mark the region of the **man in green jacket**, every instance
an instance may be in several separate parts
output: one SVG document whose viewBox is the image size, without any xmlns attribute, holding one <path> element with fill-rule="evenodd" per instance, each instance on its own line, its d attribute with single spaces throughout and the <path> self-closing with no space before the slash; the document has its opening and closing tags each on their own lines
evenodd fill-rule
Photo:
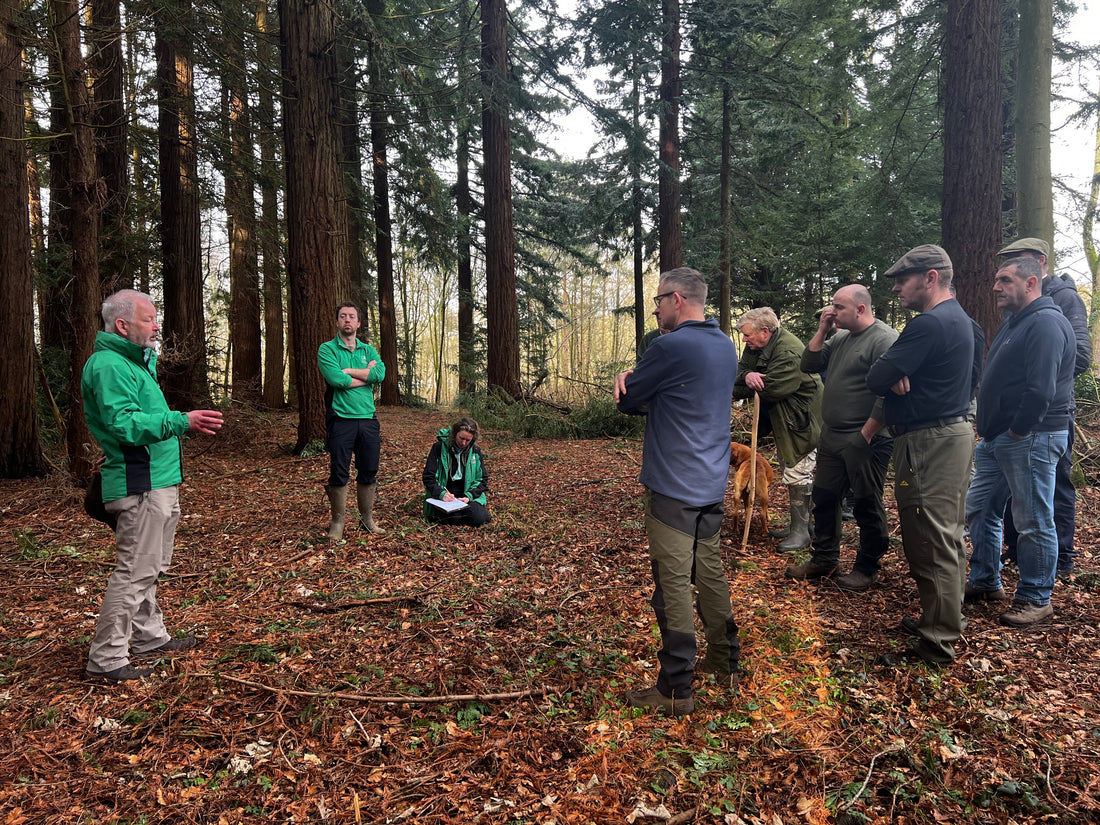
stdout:
<svg viewBox="0 0 1100 825">
<path fill-rule="evenodd" d="M 175 529 L 180 516 L 178 485 L 182 479 L 180 436 L 190 431 L 212 435 L 223 425 L 220 411 L 196 410 L 187 413 L 170 411 L 156 379 L 156 354 L 153 348 L 159 332 L 155 308 L 149 296 L 133 290 L 122 290 L 108 297 L 101 307 L 105 330 L 97 334 L 94 352 L 83 368 L 81 387 L 86 421 L 105 456 L 101 474 L 105 509 L 116 517 L 116 565 L 105 592 L 85 671 L 86 676 L 116 682 L 139 679 L 153 672 L 149 668 L 134 668 L 129 657 L 189 650 L 198 645 L 195 636 L 173 639 L 166 628 L 156 598 L 157 579 L 171 565 Z"/>
<path fill-rule="evenodd" d="M 790 501 L 790 531 L 778 549 L 785 551 L 801 549 L 810 544 L 809 524 L 810 496 L 816 461 L 816 449 L 822 426 L 821 402 L 822 384 L 818 377 L 801 371 L 800 362 L 804 346 L 794 334 L 780 327 L 778 318 L 770 306 L 748 310 L 739 320 L 738 327 L 745 342 L 733 393 L 734 398 L 750 400 L 755 392 L 760 394 L 762 427 L 768 428 L 775 439 L 782 469 L 783 480 L 788 486 Z"/>
<path fill-rule="evenodd" d="M 330 456 L 330 474 L 325 489 L 330 501 L 332 515 L 327 535 L 328 539 L 337 540 L 343 537 L 351 461 L 354 454 L 357 470 L 357 496 L 361 525 L 372 534 L 385 533 L 373 520 L 380 455 L 380 426 L 375 412 L 374 389 L 385 378 L 385 367 L 377 351 L 356 337 L 361 325 L 357 305 L 343 302 L 336 310 L 338 335 L 318 348 L 318 367 L 327 385 L 326 400 L 326 441 Z"/>
</svg>

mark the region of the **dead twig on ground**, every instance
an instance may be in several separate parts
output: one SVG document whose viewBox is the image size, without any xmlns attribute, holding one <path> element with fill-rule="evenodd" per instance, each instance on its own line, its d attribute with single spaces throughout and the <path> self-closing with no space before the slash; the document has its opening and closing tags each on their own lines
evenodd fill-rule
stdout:
<svg viewBox="0 0 1100 825">
<path fill-rule="evenodd" d="M 532 688 L 525 690 L 501 693 L 473 694 L 457 694 L 430 696 L 382 696 L 321 690 L 317 691 L 303 691 L 280 686 L 268 685 L 227 675 L 213 671 L 196 671 L 186 675 L 198 678 L 211 678 L 225 680 L 270 693 L 285 694 L 309 698 L 338 699 L 361 702 L 403 704 L 432 704 L 479 701 L 484 702 L 500 701 L 555 694 L 561 689 L 555 687 Z"/>
</svg>

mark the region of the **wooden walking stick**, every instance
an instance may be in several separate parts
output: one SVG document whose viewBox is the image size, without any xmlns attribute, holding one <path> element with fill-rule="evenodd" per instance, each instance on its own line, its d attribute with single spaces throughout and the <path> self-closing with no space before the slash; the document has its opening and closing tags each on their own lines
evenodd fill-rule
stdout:
<svg viewBox="0 0 1100 825">
<path fill-rule="evenodd" d="M 751 521 L 751 516 L 754 508 L 756 491 L 755 484 L 757 467 L 756 463 L 759 415 L 759 393 L 754 391 L 752 423 L 750 441 L 750 495 L 748 505 L 746 509 L 745 520 L 741 550 L 742 554 L 746 551 Z M 764 525 L 766 531 L 768 526 Z"/>
</svg>

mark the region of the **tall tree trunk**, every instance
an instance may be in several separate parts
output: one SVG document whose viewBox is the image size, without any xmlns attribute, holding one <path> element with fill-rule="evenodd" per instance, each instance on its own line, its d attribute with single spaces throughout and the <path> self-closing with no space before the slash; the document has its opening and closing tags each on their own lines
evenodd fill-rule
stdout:
<svg viewBox="0 0 1100 825">
<path fill-rule="evenodd" d="M 167 0 L 156 20 L 155 51 L 157 60 L 158 130 L 161 217 L 162 267 L 164 286 L 164 351 L 158 364 L 165 396 L 172 406 L 187 409 L 209 403 L 209 397 L 201 257 L 200 214 L 197 160 L 193 64 L 184 47 L 191 0 Z"/>
<path fill-rule="evenodd" d="M 264 315 L 264 360 L 263 401 L 265 406 L 272 409 L 281 408 L 284 404 L 285 379 L 283 293 L 281 274 L 280 237 L 278 213 L 278 194 L 281 184 L 279 168 L 276 162 L 276 125 L 273 95 L 268 81 L 259 83 L 257 116 L 259 121 L 258 142 L 260 153 L 261 218 L 259 237 L 262 259 Z M 269 43 L 272 31 L 268 13 L 268 0 L 258 0 L 256 5 L 257 51 L 257 64 L 264 67 L 271 66 L 271 49 Z"/>
<path fill-rule="evenodd" d="M 681 93 L 680 58 L 681 41 L 679 0 L 662 0 L 662 35 L 659 130 L 659 234 L 660 244 L 659 259 L 661 273 L 682 265 L 682 242 L 681 219 L 679 113 Z"/>
<path fill-rule="evenodd" d="M 20 0 L 0 0 L 0 115 L 0 288 L 5 298 L 0 329 L 0 385 L 5 389 L 0 395 L 0 477 L 9 478 L 43 475 L 47 469 L 41 447 L 35 393 L 34 296 L 30 256 L 30 235 L 28 217 L 27 146 L 25 140 L 22 48 L 24 36 L 20 20 Z"/>
<path fill-rule="evenodd" d="M 949 0 L 943 54 L 944 100 L 944 160 L 942 218 L 943 245 L 952 259 L 957 296 L 964 309 L 981 325 L 990 341 L 1000 321 L 991 290 L 1001 236 L 1001 195 L 1000 0 Z"/>
<path fill-rule="evenodd" d="M 1092 290 L 1090 321 L 1093 352 L 1100 350 L 1100 255 L 1097 250 L 1094 233 L 1095 221 L 1100 203 L 1100 113 L 1098 113 L 1094 149 L 1094 156 L 1091 186 L 1082 225 L 1082 240 L 1088 266 L 1091 274 Z"/>
<path fill-rule="evenodd" d="M 283 117 L 286 182 L 287 265 L 290 296 L 292 364 L 299 411 L 298 435 L 295 452 L 324 437 L 324 384 L 316 365 L 318 347 L 334 335 L 336 304 L 350 290 L 345 210 L 346 191 L 339 162 L 342 156 L 338 117 L 337 69 L 333 44 L 336 32 L 335 6 L 306 0 L 279 0 L 283 75 Z"/>
<path fill-rule="evenodd" d="M 261 399 L 261 371 L 260 287 L 257 262 L 256 209 L 253 181 L 255 165 L 247 73 L 241 67 L 231 66 L 226 70 L 225 83 L 228 94 L 229 156 L 225 177 L 225 194 L 230 252 L 230 299 L 229 338 L 231 345 L 231 394 L 235 400 L 254 404 Z M 230 54 L 245 55 L 244 32 L 234 24 L 225 27 Z"/>
<path fill-rule="evenodd" d="M 458 126 L 456 160 L 457 172 L 455 194 L 458 224 L 457 239 L 457 282 L 458 304 L 457 326 L 458 338 L 458 388 L 460 393 L 475 395 L 478 390 L 477 378 L 479 373 L 475 349 L 474 304 L 472 258 L 472 201 L 469 178 L 470 150 L 470 123 L 467 117 L 460 117 Z"/>
<path fill-rule="evenodd" d="M 719 296 L 719 327 L 728 336 L 731 332 L 731 302 L 732 292 L 731 261 L 732 207 L 731 178 L 731 117 L 732 94 L 728 85 L 723 85 L 722 96 L 722 120 L 719 197 L 720 201 Z"/>
<path fill-rule="evenodd" d="M 1050 244 L 1051 254 L 1047 271 L 1054 272 L 1054 227 L 1051 164 L 1051 69 L 1053 49 L 1053 0 L 1024 0 L 1020 2 L 1019 53 L 1017 68 L 1016 133 L 1016 151 L 1018 230 L 1020 236 L 1042 238 Z"/>
<path fill-rule="evenodd" d="M 72 328 L 70 324 L 72 293 L 70 275 L 71 244 L 70 167 L 67 160 L 69 111 L 59 53 L 53 48 L 48 52 L 50 113 L 49 166 L 48 170 L 49 190 L 48 217 L 46 227 L 46 251 L 37 279 L 41 342 L 44 356 L 53 361 L 63 352 L 67 358 L 72 348 Z"/>
<path fill-rule="evenodd" d="M 396 312 L 394 298 L 393 244 L 391 224 L 387 152 L 389 139 L 388 128 L 388 116 L 383 88 L 383 73 L 381 63 L 381 49 L 376 34 L 372 34 L 370 42 L 369 67 L 371 92 L 369 98 L 372 157 L 373 200 L 379 308 L 379 353 L 386 368 L 386 374 L 381 385 L 380 402 L 385 405 L 399 404 L 399 371 Z M 379 20 L 385 12 L 385 0 L 370 0 L 367 7 L 374 18 Z"/>
<path fill-rule="evenodd" d="M 355 301 L 364 313 L 373 296 L 373 290 L 369 284 L 364 259 L 363 239 L 365 216 L 364 190 L 362 175 L 362 153 L 359 129 L 358 78 L 359 74 L 357 56 L 353 44 L 341 36 L 338 53 L 340 82 L 338 86 L 341 139 L 343 154 L 341 161 L 347 192 L 347 231 L 349 254 L 349 278 L 352 291 L 342 299 Z M 366 332 L 366 317 L 362 317 L 363 331 Z"/>
<path fill-rule="evenodd" d="M 96 165 L 104 190 L 99 230 L 100 246 L 100 272 L 104 297 L 120 288 L 133 287 L 133 274 L 127 248 L 128 233 L 127 208 L 130 193 L 127 157 L 127 120 L 123 90 L 123 55 L 119 0 L 91 0 L 88 35 L 90 43 L 89 67 L 92 79 L 93 125 L 96 136 Z"/>
<path fill-rule="evenodd" d="M 81 43 L 77 0 L 50 0 L 49 7 L 51 30 L 60 55 L 61 77 L 67 102 L 67 126 L 64 144 L 69 185 L 69 215 L 71 219 L 71 267 L 72 301 L 70 321 L 73 333 L 73 345 L 70 354 L 69 402 L 66 426 L 67 455 L 72 476 L 80 484 L 86 484 L 91 476 L 94 442 L 85 422 L 80 384 L 83 366 L 93 351 L 101 295 L 98 266 L 98 235 L 99 215 L 96 203 L 96 178 L 94 144 L 91 126 L 91 108 Z"/>
<path fill-rule="evenodd" d="M 631 209 L 633 256 L 633 274 L 635 309 L 635 354 L 641 357 L 646 321 L 650 314 L 648 299 L 644 292 L 644 247 L 642 162 L 645 131 L 642 125 L 641 96 L 641 61 L 636 52 L 631 55 L 631 128 L 628 147 L 631 184 Z"/>
<path fill-rule="evenodd" d="M 470 101 L 466 92 L 467 84 L 462 83 L 459 87 L 457 122 L 456 175 L 455 196 L 458 223 L 457 234 L 457 282 L 458 304 L 457 324 L 458 340 L 458 388 L 460 394 L 475 395 L 479 389 L 477 380 L 479 373 L 475 348 L 474 305 L 472 255 L 472 215 L 473 207 L 469 177 L 472 126 Z M 459 78 L 469 76 L 468 57 L 472 39 L 470 5 L 468 0 L 462 0 L 460 7 L 460 33 L 458 49 Z"/>
<path fill-rule="evenodd" d="M 488 385 L 498 387 L 514 399 L 522 395 L 519 361 L 519 331 L 515 269 L 515 248 L 511 180 L 507 51 L 507 25 L 505 0 L 482 0 L 482 78 L 484 97 L 482 114 L 485 235 L 486 257 L 486 304 Z"/>
</svg>

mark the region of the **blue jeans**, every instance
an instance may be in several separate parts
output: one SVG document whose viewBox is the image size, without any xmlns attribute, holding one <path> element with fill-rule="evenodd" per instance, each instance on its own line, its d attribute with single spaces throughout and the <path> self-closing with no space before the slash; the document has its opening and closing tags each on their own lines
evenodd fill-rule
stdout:
<svg viewBox="0 0 1100 825">
<path fill-rule="evenodd" d="M 1055 579 L 1058 545 L 1054 522 L 1053 507 L 1056 464 L 1067 449 L 1068 431 L 1034 432 L 1019 440 L 1012 439 L 1007 432 L 979 443 L 974 451 L 975 473 L 967 494 L 966 513 L 973 550 L 970 562 L 969 585 L 980 590 L 995 590 L 1001 588 L 1000 559 L 1006 503 L 1011 496 L 1012 517 L 1018 531 L 1018 561 L 1020 576 L 1015 599 L 1037 605 L 1048 605 Z"/>
</svg>

